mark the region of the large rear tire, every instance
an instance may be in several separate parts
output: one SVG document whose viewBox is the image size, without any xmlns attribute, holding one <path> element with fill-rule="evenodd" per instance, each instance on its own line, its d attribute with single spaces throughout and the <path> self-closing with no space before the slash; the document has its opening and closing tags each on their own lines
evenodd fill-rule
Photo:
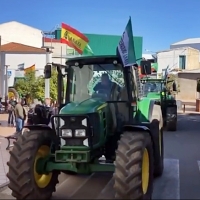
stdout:
<svg viewBox="0 0 200 200">
<path fill-rule="evenodd" d="M 14 145 L 13 149 L 10 153 L 10 159 L 8 163 L 9 169 L 7 176 L 10 182 L 8 186 L 12 191 L 12 195 L 17 199 L 39 199 L 43 200 L 51 198 L 52 194 L 55 190 L 55 187 L 58 182 L 58 174 L 57 170 L 47 174 L 38 174 L 36 171 L 36 163 L 38 159 L 48 156 L 50 153 L 50 149 L 52 144 L 55 140 L 54 134 L 48 131 L 40 130 L 36 130 L 34 131 L 25 131 L 22 136 L 21 134 L 18 138 Z"/>
<path fill-rule="evenodd" d="M 121 137 L 116 154 L 115 168 L 114 179 L 115 198 L 120 199 L 151 199 L 153 190 L 153 171 L 154 173 L 153 148 L 151 138 L 148 132 L 125 132 Z"/>
<path fill-rule="evenodd" d="M 174 118 L 169 120 L 167 118 L 166 121 L 166 130 L 169 131 L 176 131 L 177 129 L 177 108 L 173 107 L 168 107 L 166 112 L 168 116 L 168 112 L 170 115 L 175 115 L 175 116 Z"/>
</svg>

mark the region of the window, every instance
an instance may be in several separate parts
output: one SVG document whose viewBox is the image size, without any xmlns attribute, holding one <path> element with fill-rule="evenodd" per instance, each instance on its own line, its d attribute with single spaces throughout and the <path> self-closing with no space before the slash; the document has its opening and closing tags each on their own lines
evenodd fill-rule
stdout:
<svg viewBox="0 0 200 200">
<path fill-rule="evenodd" d="M 124 77 L 121 65 L 105 64 L 94 64 L 92 65 L 84 65 L 83 67 L 71 66 L 73 70 L 73 75 L 71 79 L 71 84 L 68 90 L 70 90 L 70 101 L 73 102 L 81 102 L 86 100 L 90 98 L 99 98 L 106 99 L 106 101 L 126 101 L 127 99 L 126 90 L 124 81 Z M 102 79 L 102 74 L 104 74 L 104 79 Z M 124 96 L 119 96 L 122 95 Z"/>
<path fill-rule="evenodd" d="M 180 55 L 179 58 L 179 69 L 185 69 L 186 67 L 186 56 L 184 55 Z"/>
<path fill-rule="evenodd" d="M 75 55 L 75 50 L 73 49 L 68 48 L 67 51 L 67 55 Z"/>
</svg>

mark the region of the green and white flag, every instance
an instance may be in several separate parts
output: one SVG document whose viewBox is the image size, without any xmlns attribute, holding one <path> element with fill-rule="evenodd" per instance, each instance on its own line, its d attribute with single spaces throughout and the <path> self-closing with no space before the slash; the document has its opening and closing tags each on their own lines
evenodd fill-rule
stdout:
<svg viewBox="0 0 200 200">
<path fill-rule="evenodd" d="M 129 20 L 121 38 L 117 47 L 117 54 L 120 58 L 124 66 L 124 67 L 131 66 L 136 63 L 136 59 L 134 45 L 133 37 L 132 28 L 131 18 L 129 18 Z"/>
<path fill-rule="evenodd" d="M 94 54 L 90 46 L 87 44 L 85 48 L 84 47 L 83 55 L 89 55 L 87 56 L 92 55 L 90 56 L 94 55 Z"/>
</svg>

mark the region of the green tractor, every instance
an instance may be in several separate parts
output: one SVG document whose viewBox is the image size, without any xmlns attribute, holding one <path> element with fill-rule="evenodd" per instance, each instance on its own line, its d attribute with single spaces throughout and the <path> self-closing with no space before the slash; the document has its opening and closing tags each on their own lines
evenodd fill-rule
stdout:
<svg viewBox="0 0 200 200">
<path fill-rule="evenodd" d="M 150 65 L 148 61 L 142 61 L 141 65 L 143 65 L 143 70 L 144 68 L 146 69 L 142 71 L 142 74 L 147 76 L 142 78 L 141 81 L 143 89 L 143 95 L 149 98 L 156 100 L 161 106 L 163 119 L 164 125 L 166 127 L 167 131 L 176 131 L 177 129 L 177 106 L 175 97 L 168 91 L 167 91 L 166 87 L 168 82 L 167 76 L 165 74 L 165 78 L 161 79 L 152 78 L 147 75 L 151 74 Z M 175 82 L 173 82 L 172 87 L 173 92 L 176 92 L 177 90 Z"/>
<path fill-rule="evenodd" d="M 66 65 L 53 64 L 45 66 L 45 78 L 50 78 L 51 74 L 52 66 L 56 67 L 58 74 L 58 98 L 59 112 L 50 118 L 52 127 L 48 126 L 48 122 L 44 124 L 34 123 L 25 127 L 22 134 L 17 140 L 10 154 L 8 177 L 10 182 L 9 187 L 12 191 L 12 195 L 17 199 L 49 199 L 55 191 L 60 172 L 71 173 L 75 176 L 81 174 L 88 175 L 92 173 L 105 172 L 113 173 L 115 197 L 117 199 L 151 199 L 153 190 L 153 181 L 155 176 L 161 176 L 163 171 L 163 132 L 162 115 L 160 106 L 155 100 L 146 98 L 140 99 L 138 90 L 140 83 L 137 64 L 130 67 L 124 67 L 118 56 L 93 56 L 91 57 L 82 57 L 72 58 L 66 61 Z M 102 88 L 94 86 L 92 94 L 88 89 L 95 71 L 104 71 L 101 77 L 101 84 Z M 121 73 L 120 83 L 113 77 L 114 72 Z M 33 115 L 38 119 L 46 116 L 38 112 Z M 67 85 L 65 92 L 63 86 L 66 79 Z M 105 161 L 98 159 L 105 155 Z"/>
</svg>

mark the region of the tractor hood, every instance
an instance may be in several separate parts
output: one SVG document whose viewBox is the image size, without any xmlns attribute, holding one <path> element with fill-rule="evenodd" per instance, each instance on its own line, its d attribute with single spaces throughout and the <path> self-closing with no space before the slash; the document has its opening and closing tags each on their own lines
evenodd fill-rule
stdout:
<svg viewBox="0 0 200 200">
<path fill-rule="evenodd" d="M 101 99 L 97 98 L 91 98 L 81 102 L 74 102 L 70 103 L 65 106 L 60 110 L 60 114 L 84 114 L 96 112 L 99 109 L 107 105 L 106 102 Z"/>
<path fill-rule="evenodd" d="M 147 95 L 148 98 L 153 99 L 160 99 L 160 93 L 158 92 L 149 92 Z"/>
</svg>

